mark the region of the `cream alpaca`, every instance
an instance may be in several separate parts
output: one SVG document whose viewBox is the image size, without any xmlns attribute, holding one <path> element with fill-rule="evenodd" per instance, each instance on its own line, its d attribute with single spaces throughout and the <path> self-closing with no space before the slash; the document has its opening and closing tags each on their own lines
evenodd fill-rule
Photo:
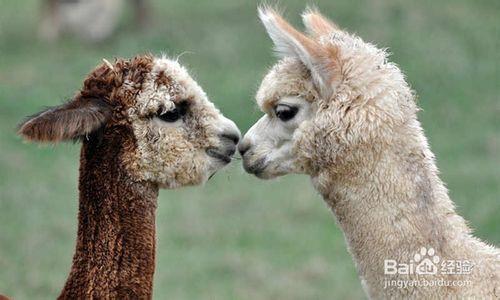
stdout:
<svg viewBox="0 0 500 300">
<path fill-rule="evenodd" d="M 315 11 L 308 10 L 302 16 L 310 35 L 304 35 L 296 30 L 271 9 L 259 9 L 259 15 L 278 52 L 282 58 L 265 77 L 257 94 L 257 102 L 265 114 L 246 134 L 239 148 L 244 160 L 245 170 L 261 178 L 271 178 L 290 173 L 305 173 L 311 176 L 314 185 L 331 208 L 344 234 L 366 293 L 372 298 L 412 298 L 435 299 L 459 297 L 495 298 L 500 296 L 500 251 L 473 237 L 463 218 L 458 216 L 437 171 L 433 156 L 416 115 L 418 110 L 411 90 L 397 66 L 387 61 L 387 53 L 340 29 Z M 391 260 L 403 263 L 409 262 L 422 247 L 432 248 L 441 260 L 469 261 L 475 265 L 469 275 L 435 273 L 430 275 L 384 273 L 384 260 Z M 423 280 L 430 281 L 441 280 L 448 282 L 459 280 L 471 282 L 468 286 L 406 287 L 387 286 L 391 280 Z"/>
</svg>

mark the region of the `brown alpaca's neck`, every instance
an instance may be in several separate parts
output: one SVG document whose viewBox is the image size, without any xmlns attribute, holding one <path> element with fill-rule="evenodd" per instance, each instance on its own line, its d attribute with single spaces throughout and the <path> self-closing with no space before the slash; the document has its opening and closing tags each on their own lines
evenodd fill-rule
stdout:
<svg viewBox="0 0 500 300">
<path fill-rule="evenodd" d="M 77 242 L 71 271 L 59 298 L 64 299 L 102 298 L 123 299 L 151 299 L 155 256 L 155 216 L 158 188 L 150 184 L 134 182 L 130 180 L 119 161 L 123 149 L 122 142 L 116 138 L 106 136 L 102 139 L 93 138 L 89 141 L 85 141 L 82 147 L 79 184 L 79 205 Z"/>
</svg>

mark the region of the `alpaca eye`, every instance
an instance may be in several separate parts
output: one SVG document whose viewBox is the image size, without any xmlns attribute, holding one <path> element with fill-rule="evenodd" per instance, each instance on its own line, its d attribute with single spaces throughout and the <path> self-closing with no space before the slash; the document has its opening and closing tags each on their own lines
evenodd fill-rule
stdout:
<svg viewBox="0 0 500 300">
<path fill-rule="evenodd" d="M 175 108 L 171 109 L 172 110 L 165 112 L 162 113 L 161 109 L 158 113 L 157 117 L 163 121 L 173 123 L 171 122 L 175 122 L 185 115 L 187 113 L 188 103 L 187 101 L 183 101 L 177 104 L 176 104 Z"/>
<path fill-rule="evenodd" d="M 298 111 L 298 107 L 286 105 L 287 104 L 278 104 L 275 108 L 275 113 L 278 118 L 284 122 L 285 122 L 294 118 Z"/>
<path fill-rule="evenodd" d="M 162 114 L 158 114 L 158 118 L 166 122 L 174 122 L 180 119 L 181 115 L 178 109 L 176 108 L 173 109 Z"/>
</svg>

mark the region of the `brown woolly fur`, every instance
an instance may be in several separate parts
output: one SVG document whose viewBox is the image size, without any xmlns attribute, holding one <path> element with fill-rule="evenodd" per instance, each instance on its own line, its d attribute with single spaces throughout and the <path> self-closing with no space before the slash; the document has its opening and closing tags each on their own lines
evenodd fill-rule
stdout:
<svg viewBox="0 0 500 300">
<path fill-rule="evenodd" d="M 109 298 L 114 299 L 144 299 L 151 298 L 155 256 L 155 216 L 158 188 L 153 183 L 133 181 L 117 159 L 132 148 L 133 134 L 130 129 L 124 126 L 114 126 L 105 129 L 99 139 L 94 136 L 83 142 L 80 160 L 78 234 L 72 269 L 59 299 Z"/>
<path fill-rule="evenodd" d="M 135 84 L 135 88 L 139 91 L 145 75 L 150 71 L 153 63 L 153 56 L 147 55 L 134 58 L 130 61 L 118 59 L 112 71 L 105 63 L 99 66 L 86 77 L 82 90 L 70 101 L 62 105 L 51 108 L 29 117 L 25 122 L 20 125 L 18 133 L 28 140 L 39 142 L 58 142 L 81 137 L 98 129 L 110 119 L 113 109 L 115 114 L 122 115 L 121 109 L 133 105 L 135 101 L 135 93 L 123 93 L 121 87 L 126 79 Z"/>
<path fill-rule="evenodd" d="M 218 170 L 230 162 L 240 135 L 234 123 L 222 115 L 208 99 L 203 91 L 178 62 L 163 57 L 157 58 L 146 54 L 129 60 L 118 59 L 112 64 L 106 61 L 89 74 L 83 84 L 83 88 L 67 103 L 41 112 L 29 118 L 19 127 L 19 134 L 27 140 L 39 142 L 55 142 L 78 139 L 82 141 L 80 161 L 78 229 L 73 265 L 59 299 L 151 299 L 155 257 L 155 214 L 159 187 L 171 188 L 203 183 Z"/>
<path fill-rule="evenodd" d="M 274 11 L 265 8 L 259 10 L 259 16 L 280 55 L 281 59 L 264 78 L 256 97 L 257 103 L 266 114 L 246 133 L 239 147 L 245 169 L 261 178 L 267 179 L 291 173 L 304 173 L 310 175 L 313 183 L 333 212 L 339 225 L 344 232 L 349 251 L 354 259 L 363 287 L 370 298 L 379 299 L 498 299 L 500 292 L 500 250 L 474 237 L 464 219 L 458 215 L 443 183 L 439 178 L 435 160 L 417 117 L 418 108 L 413 93 L 399 68 L 389 61 L 386 53 L 356 36 L 343 31 L 315 11 L 308 10 L 302 15 L 310 37 L 298 32 Z M 430 264 L 441 263 L 430 273 L 385 269 L 385 261 L 390 260 L 400 264 L 416 263 L 426 255 L 434 260 Z M 442 269 L 442 262 L 454 262 L 454 274 Z M 457 269 L 457 262 L 471 264 L 472 268 L 463 272 Z"/>
</svg>

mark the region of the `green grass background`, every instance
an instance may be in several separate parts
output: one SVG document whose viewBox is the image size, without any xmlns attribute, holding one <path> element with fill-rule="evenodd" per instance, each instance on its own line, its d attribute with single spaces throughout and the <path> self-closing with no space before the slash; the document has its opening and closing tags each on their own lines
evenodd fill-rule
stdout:
<svg viewBox="0 0 500 300">
<path fill-rule="evenodd" d="M 253 96 L 263 75 L 274 61 L 270 41 L 256 17 L 257 2 L 236 0 L 209 1 L 155 0 L 151 30 L 142 34 L 132 27 L 130 11 L 125 11 L 118 33 L 103 45 L 87 45 L 69 37 L 56 44 L 41 43 L 36 36 L 39 0 L 12 1 L 2 0 L 0 12 L 0 292 L 16 299 L 49 299 L 57 296 L 69 271 L 76 236 L 78 145 L 71 144 L 43 147 L 24 143 L 15 134 L 15 126 L 24 117 L 47 105 L 58 105 L 80 87 L 83 78 L 102 58 L 127 57 L 150 51 L 156 54 L 164 52 L 172 56 L 188 51 L 181 59 L 217 105 L 245 131 L 260 115 L 253 101 Z M 156 299 L 354 299 L 364 297 L 342 235 L 329 211 L 305 176 L 290 176 L 273 181 L 260 181 L 244 173 L 237 161 L 204 186 L 161 191 L 157 216 L 158 242 L 154 294 Z M 390 47 L 392 59 L 401 66 L 418 95 L 422 109 L 420 116 L 444 179 L 461 215 L 469 220 L 477 235 L 496 245 L 500 245 L 500 101 L 499 96 L 500 28 L 500 2 L 496 0 L 430 0 L 414 1 L 392 0 L 379 1 L 327 0 L 315 2 L 325 13 L 343 27 L 382 47 Z M 306 5 L 303 1 L 280 1 L 292 23 L 300 26 L 299 14 Z"/>
</svg>

